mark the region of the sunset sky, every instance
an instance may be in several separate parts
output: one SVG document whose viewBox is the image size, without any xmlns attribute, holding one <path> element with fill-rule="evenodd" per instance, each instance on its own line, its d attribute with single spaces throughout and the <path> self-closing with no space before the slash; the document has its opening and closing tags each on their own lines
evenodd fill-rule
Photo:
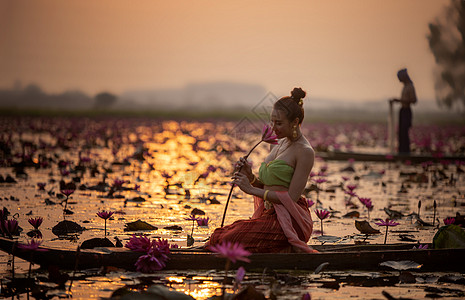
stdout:
<svg viewBox="0 0 465 300">
<path fill-rule="evenodd" d="M 295 86 L 300 86 L 309 92 L 309 96 L 354 101 L 377 100 L 400 95 L 401 85 L 395 76 L 398 68 L 407 67 L 416 87 L 419 99 L 434 99 L 434 85 L 433 78 L 434 60 L 427 43 L 428 24 L 439 15 L 450 0 L 314 0 L 226 1 L 187 0 L 171 1 L 141 0 L 33 0 L 0 0 L 0 88 L 11 88 L 17 79 L 24 85 L 35 83 L 50 93 L 79 89 L 91 95 L 105 90 L 117 93 L 139 89 L 180 88 L 190 83 L 228 81 L 261 85 L 278 96 L 285 95 Z"/>
</svg>

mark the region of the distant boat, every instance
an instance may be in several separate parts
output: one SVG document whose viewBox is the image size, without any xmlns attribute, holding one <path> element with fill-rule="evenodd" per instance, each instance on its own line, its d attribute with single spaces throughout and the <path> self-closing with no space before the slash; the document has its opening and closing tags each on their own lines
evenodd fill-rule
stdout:
<svg viewBox="0 0 465 300">
<path fill-rule="evenodd" d="M 427 154 L 412 154 L 408 155 L 402 154 L 388 154 L 374 153 L 352 152 L 333 151 L 329 152 L 318 152 L 315 154 L 325 160 L 337 160 L 342 161 L 352 159 L 356 161 L 375 161 L 379 162 L 400 161 L 410 161 L 413 163 L 419 163 L 429 161 L 437 162 L 440 161 L 465 161 L 465 156 L 443 156 Z"/>
</svg>

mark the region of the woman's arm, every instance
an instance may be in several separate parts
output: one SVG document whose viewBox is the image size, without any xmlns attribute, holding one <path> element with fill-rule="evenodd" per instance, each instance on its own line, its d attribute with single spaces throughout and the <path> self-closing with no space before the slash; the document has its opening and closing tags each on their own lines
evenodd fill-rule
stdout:
<svg viewBox="0 0 465 300">
<path fill-rule="evenodd" d="M 314 163 L 314 150 L 311 148 L 303 148 L 298 150 L 296 161 L 296 165 L 293 177 L 290 184 L 288 193 L 293 201 L 297 202 L 306 186 L 308 178 Z M 266 190 L 261 187 L 256 187 L 252 186 L 245 175 L 240 173 L 236 173 L 233 177 L 234 181 L 245 193 L 263 198 L 265 194 Z M 280 203 L 280 200 L 274 191 L 268 191 L 265 200 L 275 203 Z"/>
</svg>

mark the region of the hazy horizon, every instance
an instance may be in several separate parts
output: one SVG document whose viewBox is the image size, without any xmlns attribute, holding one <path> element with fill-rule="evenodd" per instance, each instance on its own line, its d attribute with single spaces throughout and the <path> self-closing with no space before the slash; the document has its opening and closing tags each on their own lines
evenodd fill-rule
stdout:
<svg viewBox="0 0 465 300">
<path fill-rule="evenodd" d="M 192 84 L 215 82 L 232 82 L 259 86 L 279 97 L 287 95 L 293 87 L 299 86 L 307 91 L 309 97 L 340 100 L 348 103 L 380 100 L 399 96 L 402 86 L 395 77 L 398 69 L 407 67 L 416 87 L 419 100 L 429 101 L 435 98 L 433 76 L 435 64 L 427 43 L 428 24 L 440 15 L 448 0 L 396 0 L 385 2 L 360 0 L 348 1 L 278 1 L 229 1 L 213 2 L 204 0 L 169 2 L 139 0 L 136 5 L 119 0 L 111 1 L 61 1 L 57 0 L 17 1 L 0 0 L 0 89 L 12 88 L 19 79 L 23 85 L 38 84 L 46 93 L 60 93 L 71 90 L 80 90 L 90 95 L 105 91 L 120 95 L 130 91 L 172 89 L 181 89 Z"/>
</svg>

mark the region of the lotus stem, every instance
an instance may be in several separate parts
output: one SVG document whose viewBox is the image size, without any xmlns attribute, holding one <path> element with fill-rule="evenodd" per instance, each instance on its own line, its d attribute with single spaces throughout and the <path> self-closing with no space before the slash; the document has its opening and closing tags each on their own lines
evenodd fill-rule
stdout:
<svg viewBox="0 0 465 300">
<path fill-rule="evenodd" d="M 434 199 L 433 206 L 433 227 L 435 224 L 436 214 L 436 210 L 437 206 L 436 202 Z"/>
<path fill-rule="evenodd" d="M 321 221 L 321 234 L 323 237 L 323 220 L 319 220 Z"/>
<path fill-rule="evenodd" d="M 419 200 L 418 203 L 418 217 L 420 220 L 420 212 L 421 204 L 421 200 Z"/>
<path fill-rule="evenodd" d="M 230 191 L 228 196 L 223 215 L 221 225 L 220 227 L 223 227 L 226 214 L 230 199 L 235 185 L 233 184 L 231 187 Z M 260 140 L 247 154 L 244 158 L 247 159 L 251 153 L 263 140 Z M 242 167 L 240 167 L 238 171 L 239 172 L 241 171 Z"/>
<path fill-rule="evenodd" d="M 389 226 L 386 226 L 386 231 L 385 235 L 384 244 L 386 244 L 388 231 Z"/>
</svg>

